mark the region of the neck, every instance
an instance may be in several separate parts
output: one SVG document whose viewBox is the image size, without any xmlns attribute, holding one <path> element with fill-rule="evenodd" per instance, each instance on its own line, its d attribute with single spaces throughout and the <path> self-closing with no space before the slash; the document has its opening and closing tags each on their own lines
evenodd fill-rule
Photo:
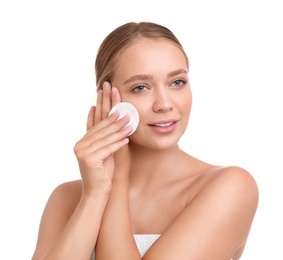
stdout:
<svg viewBox="0 0 283 260">
<path fill-rule="evenodd" d="M 160 182 L 160 179 L 164 180 L 175 176 L 172 174 L 178 165 L 180 166 L 180 162 L 183 161 L 185 154 L 177 145 L 171 148 L 164 150 L 154 150 L 134 144 L 130 144 L 129 146 L 131 154 L 131 161 L 130 182 L 134 185 L 148 185 L 149 183 Z"/>
</svg>

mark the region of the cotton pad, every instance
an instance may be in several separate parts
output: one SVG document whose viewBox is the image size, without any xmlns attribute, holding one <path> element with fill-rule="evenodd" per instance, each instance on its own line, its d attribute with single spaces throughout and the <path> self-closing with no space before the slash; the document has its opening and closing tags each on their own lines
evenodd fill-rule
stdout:
<svg viewBox="0 0 283 260">
<path fill-rule="evenodd" d="M 130 116 L 130 120 L 127 126 L 129 125 L 131 126 L 133 130 L 132 131 L 129 135 L 133 134 L 135 131 L 139 123 L 139 115 L 137 109 L 131 104 L 127 102 L 122 102 L 118 103 L 114 106 L 112 108 L 109 113 L 109 115 L 110 115 L 116 111 L 118 110 L 120 113 L 118 120 L 126 115 L 128 115 Z"/>
</svg>

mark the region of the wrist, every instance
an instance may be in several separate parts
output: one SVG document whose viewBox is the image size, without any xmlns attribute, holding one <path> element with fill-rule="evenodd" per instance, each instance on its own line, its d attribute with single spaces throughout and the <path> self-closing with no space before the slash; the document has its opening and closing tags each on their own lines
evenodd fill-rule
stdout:
<svg viewBox="0 0 283 260">
<path fill-rule="evenodd" d="M 97 203 L 99 201 L 108 203 L 106 202 L 108 201 L 110 194 L 110 192 L 103 192 L 95 191 L 97 192 L 88 193 L 84 192 L 82 193 L 81 202 L 84 203 L 93 203 L 91 202 Z"/>
</svg>

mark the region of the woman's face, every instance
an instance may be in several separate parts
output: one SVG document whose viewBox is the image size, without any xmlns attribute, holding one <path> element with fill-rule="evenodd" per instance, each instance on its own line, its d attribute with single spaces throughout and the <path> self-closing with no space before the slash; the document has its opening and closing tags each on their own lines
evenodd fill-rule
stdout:
<svg viewBox="0 0 283 260">
<path fill-rule="evenodd" d="M 131 144 L 136 144 L 155 149 L 166 149 L 175 146 L 186 129 L 188 122 L 192 101 L 192 97 L 188 77 L 188 69 L 186 59 L 182 51 L 175 45 L 169 41 L 163 40 L 142 39 L 129 47 L 122 52 L 119 58 L 111 86 L 118 88 L 123 101 L 133 104 L 138 110 L 140 117 L 140 121 L 136 132 L 130 136 L 130 140 Z"/>
</svg>

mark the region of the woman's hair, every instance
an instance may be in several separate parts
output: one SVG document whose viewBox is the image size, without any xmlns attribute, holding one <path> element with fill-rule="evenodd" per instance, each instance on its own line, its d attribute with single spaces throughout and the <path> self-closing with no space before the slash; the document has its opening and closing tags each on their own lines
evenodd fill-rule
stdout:
<svg viewBox="0 0 283 260">
<path fill-rule="evenodd" d="M 98 90 L 102 88 L 102 84 L 106 81 L 111 83 L 114 73 L 116 64 L 118 59 L 121 52 L 130 45 L 142 38 L 159 39 L 165 39 L 170 41 L 181 49 L 188 63 L 188 59 L 186 54 L 181 44 L 175 35 L 167 28 L 158 24 L 150 22 L 142 22 L 138 23 L 130 22 L 120 26 L 110 33 L 104 40 L 101 44 L 98 50 L 95 63 L 95 69 L 97 89 Z"/>
</svg>

